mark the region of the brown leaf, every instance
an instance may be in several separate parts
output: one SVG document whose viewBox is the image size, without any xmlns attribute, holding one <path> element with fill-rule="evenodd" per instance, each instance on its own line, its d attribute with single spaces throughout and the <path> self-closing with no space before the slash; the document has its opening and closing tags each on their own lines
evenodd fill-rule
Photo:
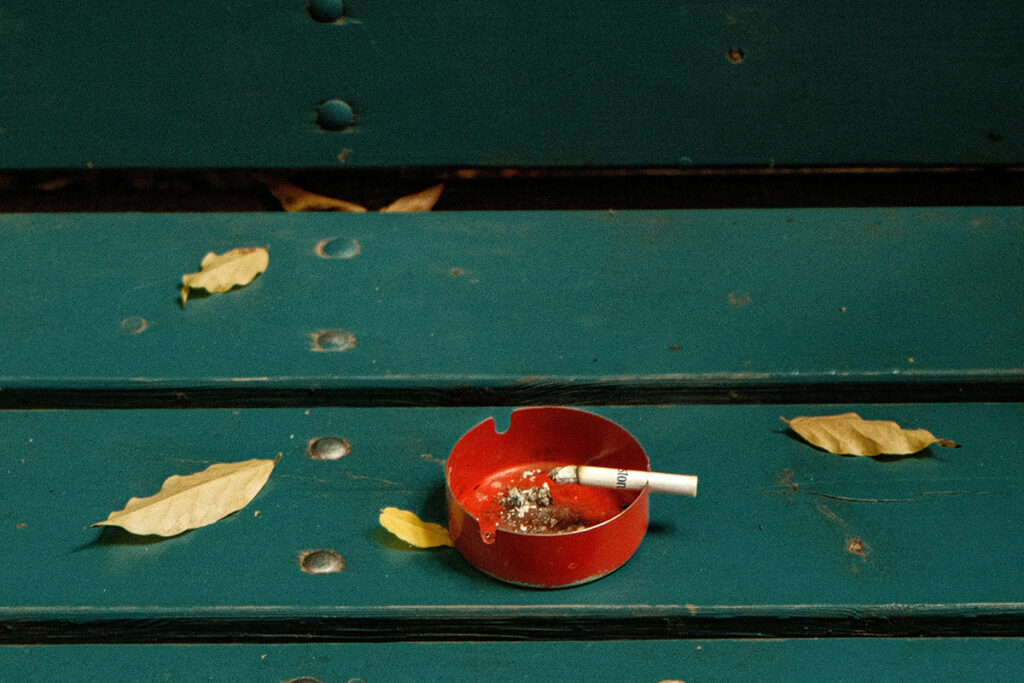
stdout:
<svg viewBox="0 0 1024 683">
<path fill-rule="evenodd" d="M 810 417 L 779 418 L 809 443 L 832 453 L 846 455 L 873 456 L 886 454 L 893 455 L 904 455 L 916 453 L 933 444 L 948 447 L 960 447 L 955 442 L 939 439 L 925 429 L 910 430 L 901 428 L 897 423 L 885 420 L 864 420 L 854 412 L 837 415 Z"/>
<path fill-rule="evenodd" d="M 266 185 L 271 193 L 279 200 L 284 210 L 290 212 L 332 211 L 349 212 L 367 212 L 366 208 L 361 205 L 307 191 L 291 183 L 267 174 L 255 174 L 255 177 Z"/>
<path fill-rule="evenodd" d="M 263 247 L 235 248 L 221 255 L 211 252 L 207 253 L 201 263 L 200 271 L 183 275 L 181 292 L 182 306 L 186 303 L 191 289 L 204 289 L 210 292 L 226 292 L 236 286 L 246 285 L 267 268 L 269 260 L 268 250 Z"/>
<path fill-rule="evenodd" d="M 427 212 L 431 210 L 440 198 L 444 187 L 443 184 L 439 184 L 420 192 L 401 197 L 390 204 L 380 209 L 380 212 Z"/>
<path fill-rule="evenodd" d="M 287 181 L 265 173 L 254 173 L 254 177 L 266 185 L 271 193 L 278 199 L 285 211 L 292 212 L 324 211 L 367 212 L 365 206 L 307 191 Z M 429 212 L 440 198 L 443 190 L 443 184 L 439 184 L 422 191 L 399 198 L 381 209 L 380 212 Z"/>
<path fill-rule="evenodd" d="M 412 512 L 392 507 L 385 507 L 380 513 L 379 522 L 384 528 L 402 540 L 414 546 L 422 548 L 441 546 L 452 546 L 453 544 L 448 532 L 445 528 L 435 523 L 429 523 L 421 520 Z"/>
<path fill-rule="evenodd" d="M 240 462 L 214 464 L 203 471 L 184 476 L 174 475 L 166 479 L 158 493 L 146 498 L 131 497 L 122 510 L 111 512 L 107 519 L 91 526 L 117 525 L 134 534 L 145 535 L 174 536 L 187 530 L 209 525 L 246 506 L 264 486 L 280 456 L 275 460 L 254 459 Z"/>
</svg>

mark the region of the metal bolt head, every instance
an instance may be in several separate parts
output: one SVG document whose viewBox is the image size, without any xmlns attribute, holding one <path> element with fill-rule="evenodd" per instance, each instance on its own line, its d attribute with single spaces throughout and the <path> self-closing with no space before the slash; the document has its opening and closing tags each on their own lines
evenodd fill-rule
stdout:
<svg viewBox="0 0 1024 683">
<path fill-rule="evenodd" d="M 351 259 L 361 253 L 361 247 L 359 243 L 356 239 L 349 239 L 338 237 L 322 239 L 315 247 L 315 252 L 320 258 L 329 259 Z"/>
<path fill-rule="evenodd" d="M 340 21 L 344 13 L 344 4 L 343 0 L 309 0 L 308 5 L 308 10 L 312 18 L 317 21 L 323 23 L 334 23 Z"/>
<path fill-rule="evenodd" d="M 341 329 L 325 329 L 318 332 L 315 332 L 310 335 L 312 342 L 312 350 L 320 352 L 340 352 L 347 351 L 356 346 L 356 338 L 351 333 Z"/>
<path fill-rule="evenodd" d="M 352 451 L 352 446 L 350 442 L 343 438 L 331 436 L 325 436 L 312 439 L 307 443 L 306 457 L 317 460 L 338 460 L 348 455 Z"/>
<path fill-rule="evenodd" d="M 311 550 L 303 551 L 299 556 L 300 567 L 304 572 L 314 574 L 321 574 L 341 572 L 344 568 L 344 561 L 341 555 L 332 550 L 326 549 L 315 549 Z"/>
<path fill-rule="evenodd" d="M 354 117 L 354 112 L 349 104 L 339 99 L 332 99 L 321 103 L 317 109 L 317 123 L 323 130 L 332 131 L 341 131 L 347 129 L 352 125 Z"/>
</svg>

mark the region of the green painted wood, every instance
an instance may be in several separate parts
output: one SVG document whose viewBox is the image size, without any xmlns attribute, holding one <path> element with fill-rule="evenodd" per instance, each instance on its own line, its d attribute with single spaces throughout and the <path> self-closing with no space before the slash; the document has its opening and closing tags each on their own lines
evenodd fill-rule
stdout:
<svg viewBox="0 0 1024 683">
<path fill-rule="evenodd" d="M 7 643 L 114 642 L 284 642 L 309 640 L 572 639 L 858 635 L 1022 635 L 1024 623 L 1024 563 L 1019 530 L 1024 522 L 1024 406 L 975 404 L 625 407 L 595 409 L 628 429 L 646 449 L 655 470 L 698 474 L 701 484 L 696 500 L 662 495 L 652 499 L 651 527 L 635 556 L 618 571 L 594 583 L 566 590 L 538 591 L 504 585 L 477 572 L 452 549 L 412 550 L 377 527 L 378 510 L 388 505 L 414 510 L 428 520 L 444 521 L 443 459 L 461 434 L 489 415 L 506 425 L 508 409 L 363 409 L 151 411 L 7 411 L 0 413 L 0 542 L 9 561 L 0 564 L 0 639 Z M 284 454 L 266 487 L 246 509 L 211 526 L 165 540 L 88 527 L 135 495 L 151 495 L 169 475 L 201 470 L 211 462 L 273 456 Z M 779 417 L 848 411 L 926 429 L 964 444 L 962 449 L 933 449 L 914 457 L 873 459 L 827 455 L 789 436 Z M 315 576 L 299 571 L 298 554 L 316 548 L 335 549 L 346 561 L 344 572 Z M 308 440 L 326 434 L 350 439 L 353 452 L 339 462 L 314 461 L 303 456 Z"/>
<path fill-rule="evenodd" d="M 441 3 L 349 2 L 341 23 L 317 23 L 302 2 L 174 3 L 100 2 L 44 3 L 10 0 L 0 16 L 0 168 L 279 166 L 314 167 L 449 166 L 690 166 L 1019 164 L 1024 160 L 1024 56 L 1012 47 L 1024 40 L 1024 16 L 1015 0 L 967 3 L 950 0 L 927 3 L 862 2 L 830 5 L 782 0 L 743 2 L 520 2 L 507 7 L 469 1 Z M 332 98 L 348 102 L 354 123 L 340 132 L 321 129 L 316 108 Z"/>
<path fill-rule="evenodd" d="M 588 681 L 863 681 L 899 679 L 909 681 L 962 680 L 1016 680 L 1024 652 L 1024 641 L 1017 639 L 835 639 L 831 640 L 636 642 L 328 644 L 313 645 L 0 647 L 0 670 L 11 680 L 53 683 L 80 681 L 87 675 L 113 683 L 147 680 L 184 681 L 291 681 L 307 675 L 323 682 L 422 681 L 425 672 L 448 681 L 538 682 L 579 680 L 584 662 Z"/>
<path fill-rule="evenodd" d="M 1019 206 L 934 209 L 368 214 L 220 214 L 0 215 L 5 251 L 0 318 L 0 402 L 9 407 L 124 404 L 133 400 L 162 405 L 561 403 L 763 400 L 787 401 L 970 400 L 1019 397 L 1024 375 L 1024 211 Z M 195 270 L 206 251 L 269 244 L 270 267 L 248 287 L 179 304 L 180 275 Z M 340 328 L 356 338 L 347 351 L 316 351 L 312 334 Z M 320 259 L 315 246 L 336 237 L 328 252 L 356 254 L 351 258 Z"/>
</svg>

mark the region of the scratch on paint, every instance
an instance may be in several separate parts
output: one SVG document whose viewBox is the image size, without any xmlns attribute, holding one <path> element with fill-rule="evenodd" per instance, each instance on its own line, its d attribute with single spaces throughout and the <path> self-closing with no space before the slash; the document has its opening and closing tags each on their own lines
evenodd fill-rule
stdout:
<svg viewBox="0 0 1024 683">
<path fill-rule="evenodd" d="M 785 490 L 773 490 L 764 492 L 765 495 L 789 495 L 794 493 L 799 489 L 799 483 L 792 481 L 793 471 L 787 468 L 777 473 L 777 482 L 779 486 L 785 487 Z"/>
<path fill-rule="evenodd" d="M 363 481 L 363 480 L 376 482 L 392 486 L 401 486 L 401 483 L 376 477 L 372 477 L 364 475 L 360 475 L 350 472 L 345 472 L 345 474 L 350 480 L 359 481 Z"/>
<path fill-rule="evenodd" d="M 990 491 L 926 491 L 914 496 L 906 498 L 863 498 L 843 496 L 816 491 L 806 490 L 807 494 L 823 498 L 845 502 L 862 503 L 899 503 L 918 502 L 930 496 L 975 496 L 992 495 L 996 492 Z"/>
<path fill-rule="evenodd" d="M 430 462 L 442 465 L 445 465 L 446 461 L 442 459 L 436 457 L 429 453 L 422 453 L 419 457 L 424 460 Z"/>
<path fill-rule="evenodd" d="M 942 496 L 976 496 L 995 495 L 996 491 L 925 491 L 908 497 L 898 498 L 876 498 L 854 497 L 811 490 L 804 488 L 803 493 L 821 498 L 852 503 L 902 503 L 919 502 L 929 497 Z M 791 469 L 785 468 L 777 473 L 777 484 L 784 489 L 764 491 L 764 495 L 790 495 L 796 493 L 800 488 L 800 484 L 792 479 L 794 473 Z"/>
<path fill-rule="evenodd" d="M 819 503 L 814 507 L 817 511 L 828 519 L 844 529 L 848 527 L 847 523 L 826 505 L 823 503 Z"/>
<path fill-rule="evenodd" d="M 823 498 L 845 502 L 872 503 L 894 503 L 913 502 L 917 499 L 908 498 L 904 499 L 884 499 L 862 498 L 857 498 L 830 494 L 814 491 L 806 491 L 806 493 Z"/>
</svg>

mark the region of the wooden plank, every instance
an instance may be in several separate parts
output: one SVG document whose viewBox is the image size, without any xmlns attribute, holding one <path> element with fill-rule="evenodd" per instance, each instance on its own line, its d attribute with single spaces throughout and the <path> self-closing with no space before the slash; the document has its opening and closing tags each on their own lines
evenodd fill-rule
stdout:
<svg viewBox="0 0 1024 683">
<path fill-rule="evenodd" d="M 444 680 L 505 682 L 577 680 L 584 663 L 590 680 L 821 681 L 883 680 L 896 678 L 907 681 L 962 680 L 1012 680 L 1018 675 L 1024 644 L 1021 639 L 835 639 L 827 640 L 757 641 L 722 640 L 673 642 L 445 643 L 273 645 L 237 645 L 0 647 L 0 669 L 12 680 L 56 683 L 95 678 L 114 683 L 142 680 L 293 681 L 409 681 L 422 680 L 425 667 Z"/>
<path fill-rule="evenodd" d="M 1024 40 L 1024 16 L 1014 1 L 978 2 L 891 3 L 880 0 L 831 6 L 775 0 L 745 2 L 631 3 L 532 0 L 506 9 L 469 1 L 426 4 L 351 1 L 341 23 L 318 23 L 302 3 L 255 0 L 241 8 L 204 2 L 140 3 L 87 0 L 64 5 L 9 0 L 0 19 L 0 166 L 7 168 L 221 167 L 568 166 L 715 166 L 1020 164 L 1023 160 L 1024 56 L 1009 48 Z M 318 127 L 317 106 L 331 98 L 346 101 L 354 111 L 353 125 L 340 132 Z"/>
<path fill-rule="evenodd" d="M 1016 206 L 934 209 L 377 214 L 7 215 L 0 217 L 5 246 L 5 293 L 0 299 L 0 334 L 9 341 L 0 352 L 0 402 L 7 407 L 79 405 L 375 405 L 737 401 L 795 401 L 986 400 L 1019 397 L 1024 379 L 1024 278 L 1024 209 Z M 251 245 L 270 245 L 269 269 L 244 289 L 179 304 L 181 274 L 196 270 L 204 253 Z M 354 345 L 343 351 L 317 350 L 316 333 L 336 328 L 354 335 Z M 355 254 L 352 258 L 319 259 L 317 243 L 335 238 L 328 249 Z"/>
<path fill-rule="evenodd" d="M 701 476 L 699 498 L 654 497 L 650 529 L 635 556 L 614 574 L 586 586 L 556 591 L 525 590 L 491 580 L 468 565 L 453 549 L 413 551 L 377 527 L 378 510 L 388 505 L 414 510 L 426 519 L 444 521 L 443 460 L 461 433 L 491 414 L 507 425 L 506 409 L 360 409 L 169 411 L 32 411 L 0 413 L 0 543 L 10 560 L 0 566 L 0 637 L 5 643 L 118 642 L 286 642 L 310 640 L 572 639 L 858 635 L 1021 635 L 1024 630 L 1024 561 L 1017 534 L 1024 520 L 1022 500 L 1024 405 L 934 404 L 890 406 L 702 406 L 603 408 L 597 410 L 635 434 L 657 469 Z M 152 495 L 167 476 L 201 470 L 211 462 L 273 456 L 284 453 L 268 485 L 246 509 L 211 526 L 165 540 L 88 528 L 134 495 Z M 908 458 L 869 459 L 825 454 L 790 437 L 778 417 L 848 411 L 931 430 L 965 445 L 959 450 L 934 449 Z M 353 452 L 339 462 L 315 461 L 303 456 L 308 439 L 328 434 L 349 439 Z M 324 576 L 303 573 L 297 559 L 301 551 L 330 548 L 344 556 L 345 571 Z"/>
</svg>

